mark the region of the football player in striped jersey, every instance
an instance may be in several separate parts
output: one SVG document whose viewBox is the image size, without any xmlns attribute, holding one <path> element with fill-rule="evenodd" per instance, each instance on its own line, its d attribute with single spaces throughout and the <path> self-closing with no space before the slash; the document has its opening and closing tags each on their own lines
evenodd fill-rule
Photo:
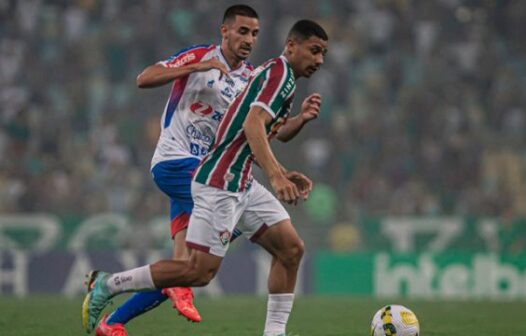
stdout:
<svg viewBox="0 0 526 336">
<path fill-rule="evenodd" d="M 242 219 L 238 226 L 250 240 L 260 245 L 271 254 L 272 260 L 268 283 L 269 296 L 264 336 L 285 335 L 286 326 L 293 304 L 297 273 L 304 249 L 303 242 L 294 228 L 288 214 L 278 199 L 287 203 L 295 203 L 302 198 L 306 199 L 312 187 L 312 181 L 301 173 L 287 170 L 278 162 L 269 145 L 269 139 L 275 136 L 282 140 L 287 140 L 296 134 L 306 121 L 302 118 L 291 118 L 292 123 L 287 123 L 296 86 L 296 79 L 311 76 L 323 64 L 329 38 L 321 26 L 311 20 L 299 20 L 290 30 L 283 55 L 269 60 L 253 72 L 247 85 L 229 107 L 222 119 L 209 152 L 201 162 L 194 175 L 192 190 L 194 205 L 187 233 L 186 241 L 191 250 L 189 260 L 165 260 L 131 270 L 113 274 L 96 271 L 91 272 L 88 279 L 89 291 L 83 303 L 83 321 L 86 328 L 92 325 L 112 297 L 123 292 L 168 288 L 175 286 L 206 286 L 216 274 L 227 251 L 233 231 L 238 221 Z M 252 178 L 252 165 L 256 161 L 269 179 L 277 198 Z M 312 96 L 304 102 L 314 115 L 318 115 L 321 96 Z"/>
</svg>

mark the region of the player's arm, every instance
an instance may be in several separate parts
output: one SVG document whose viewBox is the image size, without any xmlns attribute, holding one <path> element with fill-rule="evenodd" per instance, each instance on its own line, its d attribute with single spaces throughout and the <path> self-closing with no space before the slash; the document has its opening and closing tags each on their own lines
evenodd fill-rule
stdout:
<svg viewBox="0 0 526 336">
<path fill-rule="evenodd" d="M 288 171 L 282 164 L 278 162 L 278 163 L 283 174 L 287 174 L 288 172 Z M 256 157 L 253 161 L 253 163 L 257 165 L 260 169 L 261 168 L 260 164 L 258 162 Z"/>
<path fill-rule="evenodd" d="M 296 116 L 288 119 L 286 123 L 280 128 L 276 137 L 281 141 L 286 142 L 294 138 L 301 130 L 306 123 L 317 118 L 319 114 L 320 110 L 321 102 L 321 95 L 318 93 L 313 93 L 304 100 L 302 104 L 300 113 Z"/>
<path fill-rule="evenodd" d="M 194 72 L 208 71 L 212 69 L 216 69 L 220 71 L 220 76 L 224 74 L 228 75 L 228 70 L 225 65 L 215 58 L 212 58 L 205 61 L 198 62 L 176 67 L 170 67 L 159 63 L 151 65 L 144 69 L 142 73 L 138 75 L 136 82 L 139 88 L 152 88 L 161 86 L 188 75 Z"/>
<path fill-rule="evenodd" d="M 268 177 L 273 188 L 278 198 L 287 203 L 296 203 L 301 194 L 296 185 L 288 179 L 283 171 L 283 167 L 276 159 L 271 149 L 266 132 L 265 126 L 271 122 L 272 118 L 270 114 L 260 106 L 252 106 L 243 125 L 244 132 L 252 152 L 255 156 L 259 165 Z"/>
</svg>

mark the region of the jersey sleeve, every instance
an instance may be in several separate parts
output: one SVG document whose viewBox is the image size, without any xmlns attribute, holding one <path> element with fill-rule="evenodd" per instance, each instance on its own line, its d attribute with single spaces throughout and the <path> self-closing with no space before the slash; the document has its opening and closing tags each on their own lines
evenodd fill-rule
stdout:
<svg viewBox="0 0 526 336">
<path fill-rule="evenodd" d="M 283 60 L 279 59 L 265 71 L 261 73 L 260 78 L 255 79 L 259 88 L 259 91 L 256 97 L 250 106 L 259 106 L 269 113 L 273 119 L 277 117 L 279 113 L 283 108 L 286 101 L 294 94 L 295 86 L 294 80 L 291 74 Z"/>
<path fill-rule="evenodd" d="M 197 63 L 201 61 L 205 54 L 215 47 L 214 45 L 198 45 L 183 49 L 177 52 L 165 60 L 161 61 L 157 63 L 165 67 L 175 68 L 190 64 Z"/>
</svg>

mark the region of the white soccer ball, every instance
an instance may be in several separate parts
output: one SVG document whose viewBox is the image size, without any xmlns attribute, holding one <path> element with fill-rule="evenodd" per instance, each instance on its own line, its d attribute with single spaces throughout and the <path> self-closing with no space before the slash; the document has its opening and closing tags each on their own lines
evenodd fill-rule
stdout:
<svg viewBox="0 0 526 336">
<path fill-rule="evenodd" d="M 419 323 L 415 314 L 409 309 L 400 305 L 387 305 L 376 312 L 371 323 L 371 329 L 370 336 L 419 336 Z"/>
</svg>

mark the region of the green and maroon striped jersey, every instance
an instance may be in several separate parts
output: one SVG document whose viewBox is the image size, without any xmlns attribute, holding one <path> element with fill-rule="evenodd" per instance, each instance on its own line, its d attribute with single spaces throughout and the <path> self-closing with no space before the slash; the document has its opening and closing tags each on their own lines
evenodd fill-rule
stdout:
<svg viewBox="0 0 526 336">
<path fill-rule="evenodd" d="M 233 192 L 240 192 L 248 189 L 253 179 L 252 174 L 252 164 L 254 160 L 254 156 L 250 148 L 243 129 L 243 124 L 252 106 L 260 106 L 272 116 L 271 123 L 265 127 L 270 140 L 277 132 L 279 128 L 285 123 L 289 115 L 296 86 L 292 70 L 285 57 L 281 56 L 270 60 L 254 70 L 248 83 L 244 90 L 232 103 L 225 114 L 216 132 L 215 139 L 208 155 L 204 157 L 194 175 L 194 181 Z"/>
</svg>

